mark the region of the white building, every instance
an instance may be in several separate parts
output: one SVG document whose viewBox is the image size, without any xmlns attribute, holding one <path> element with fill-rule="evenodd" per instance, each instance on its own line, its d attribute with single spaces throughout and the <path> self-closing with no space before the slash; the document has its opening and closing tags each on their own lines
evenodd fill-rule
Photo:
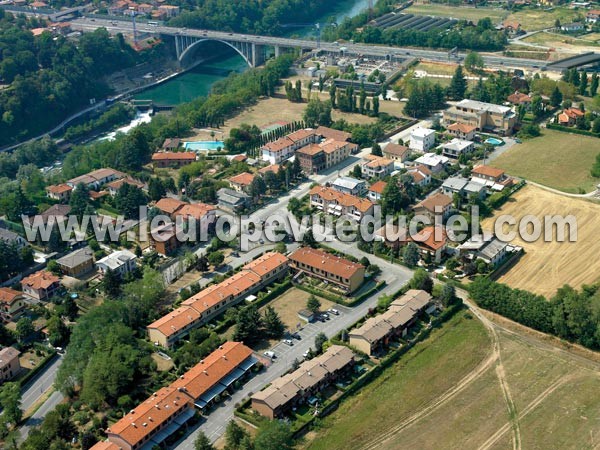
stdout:
<svg viewBox="0 0 600 450">
<path fill-rule="evenodd" d="M 436 153 L 427 153 L 422 156 L 416 159 L 414 163 L 423 165 L 434 173 L 438 173 L 445 169 L 446 166 L 449 162 L 449 158 L 445 156 L 434 154 Z"/>
<path fill-rule="evenodd" d="M 410 149 L 424 153 L 434 146 L 435 142 L 435 130 L 431 129 L 423 128 L 416 128 L 411 132 L 410 139 Z"/>
<path fill-rule="evenodd" d="M 446 143 L 441 146 L 442 150 L 442 155 L 451 158 L 457 159 L 463 154 L 468 154 L 474 150 L 474 143 L 470 141 L 454 138 L 452 140 Z"/>
<path fill-rule="evenodd" d="M 350 177 L 345 176 L 341 176 L 334 181 L 331 186 L 335 189 L 340 192 L 349 194 L 357 196 L 361 196 L 365 194 L 367 189 L 366 181 Z"/>
<path fill-rule="evenodd" d="M 106 271 L 111 270 L 122 276 L 134 270 L 136 266 L 135 262 L 136 258 L 135 254 L 128 250 L 119 250 L 108 255 L 96 262 L 96 266 L 103 275 Z"/>
</svg>

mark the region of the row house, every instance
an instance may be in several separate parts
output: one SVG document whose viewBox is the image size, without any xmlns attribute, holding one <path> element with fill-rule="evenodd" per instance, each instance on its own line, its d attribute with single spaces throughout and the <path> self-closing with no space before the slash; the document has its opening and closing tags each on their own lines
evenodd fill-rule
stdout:
<svg viewBox="0 0 600 450">
<path fill-rule="evenodd" d="M 71 188 L 75 189 L 80 184 L 84 184 L 89 189 L 95 190 L 108 183 L 115 180 L 127 177 L 124 173 L 111 168 L 101 168 L 103 169 L 98 169 L 83 175 L 71 179 L 66 182 Z"/>
<path fill-rule="evenodd" d="M 203 325 L 222 313 L 229 307 L 238 303 L 286 274 L 288 269 L 288 259 L 285 255 L 275 252 L 269 252 L 244 266 L 242 270 L 220 283 L 208 287 L 183 302 L 181 307 L 167 314 L 147 327 L 149 339 L 153 342 L 166 348 L 170 348 L 193 329 Z"/>
<path fill-rule="evenodd" d="M 322 186 L 314 186 L 309 193 L 310 197 L 310 206 L 329 214 L 336 216 L 346 216 L 359 222 L 364 216 L 372 216 L 374 211 L 374 205 L 370 200 L 352 195 L 340 192 L 330 187 Z"/>
<path fill-rule="evenodd" d="M 157 152 L 152 155 L 152 163 L 155 168 L 179 168 L 190 164 L 196 161 L 197 156 L 195 152 L 165 152 Z"/>
<path fill-rule="evenodd" d="M 347 347 L 333 344 L 326 352 L 319 356 L 303 363 L 293 372 L 275 380 L 267 388 L 251 396 L 251 407 L 259 414 L 270 419 L 279 418 L 296 406 L 304 403 L 311 397 L 337 381 L 345 377 L 350 371 L 354 364 L 354 353 Z"/>
<path fill-rule="evenodd" d="M 352 293 L 361 286 L 364 281 L 365 273 L 365 268 L 363 265 L 318 249 L 314 249 L 309 247 L 301 247 L 291 254 L 289 258 L 291 268 L 297 272 L 326 281 L 335 285 L 347 293 Z"/>
</svg>

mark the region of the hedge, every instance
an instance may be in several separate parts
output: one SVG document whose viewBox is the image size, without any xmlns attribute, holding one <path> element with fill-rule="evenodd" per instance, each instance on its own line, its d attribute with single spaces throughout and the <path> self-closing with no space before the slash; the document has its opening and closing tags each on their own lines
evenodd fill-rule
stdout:
<svg viewBox="0 0 600 450">
<path fill-rule="evenodd" d="M 50 350 L 48 355 L 43 358 L 39 363 L 39 364 L 32 369 L 19 380 L 21 387 L 23 387 L 39 372 L 56 356 L 57 352 L 54 349 Z"/>
<path fill-rule="evenodd" d="M 573 127 L 566 127 L 558 124 L 548 123 L 546 126 L 546 128 L 564 132 L 588 136 L 593 137 L 600 138 L 600 134 L 591 131 L 578 129 Z"/>
<path fill-rule="evenodd" d="M 334 294 L 309 286 L 300 283 L 294 284 L 298 289 L 303 290 L 314 295 L 319 296 L 328 300 L 339 304 L 346 305 L 347 303 L 343 298 Z"/>
<path fill-rule="evenodd" d="M 381 281 L 374 287 L 373 288 L 357 297 L 353 300 L 349 302 L 345 303 L 345 305 L 350 306 L 355 306 L 359 304 L 376 293 L 383 289 L 386 285 L 386 281 Z"/>
</svg>

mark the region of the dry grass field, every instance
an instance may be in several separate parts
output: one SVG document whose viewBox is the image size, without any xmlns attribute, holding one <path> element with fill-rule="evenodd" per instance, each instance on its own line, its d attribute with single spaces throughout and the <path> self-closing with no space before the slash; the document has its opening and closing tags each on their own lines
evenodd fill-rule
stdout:
<svg viewBox="0 0 600 450">
<path fill-rule="evenodd" d="M 408 13 L 437 16 L 442 17 L 449 17 L 468 20 L 476 22 L 485 17 L 490 17 L 494 23 L 500 21 L 508 14 L 505 10 L 492 8 L 481 7 L 477 8 L 464 6 L 460 7 L 440 4 L 415 4 L 402 12 Z"/>
<path fill-rule="evenodd" d="M 512 215 L 518 221 L 525 215 L 531 214 L 543 221 L 544 215 L 574 215 L 577 220 L 577 242 L 539 242 L 528 243 L 518 238 L 514 243 L 523 246 L 526 254 L 504 275 L 498 280 L 513 287 L 524 289 L 547 296 L 552 296 L 558 288 L 567 283 L 575 287 L 594 282 L 600 278 L 600 245 L 597 239 L 598 219 L 600 212 L 600 205 L 586 200 L 574 198 L 558 194 L 530 185 L 520 190 L 497 212 L 496 217 L 503 214 Z M 483 222 L 482 227 L 486 229 L 493 229 L 493 217 Z"/>
<path fill-rule="evenodd" d="M 599 181 L 591 176 L 590 169 L 600 151 L 600 140 L 596 138 L 546 129 L 542 129 L 543 135 L 539 137 L 524 141 L 520 144 L 514 146 L 494 160 L 491 165 L 504 169 L 508 174 L 531 180 L 544 185 L 567 192 L 578 193 L 580 189 L 589 193 Z"/>
<path fill-rule="evenodd" d="M 305 291 L 292 287 L 283 294 L 273 301 L 269 302 L 268 306 L 272 306 L 279 315 L 281 319 L 289 330 L 295 330 L 297 323 L 302 321 L 298 317 L 297 312 L 300 310 L 305 308 L 307 300 L 311 295 Z M 325 311 L 330 308 L 336 306 L 331 302 L 322 298 L 318 298 L 322 305 L 320 310 Z"/>
<path fill-rule="evenodd" d="M 573 22 L 581 13 L 581 12 L 563 7 L 556 7 L 551 11 L 547 11 L 543 9 L 524 9 L 508 16 L 507 20 L 514 20 L 519 22 L 524 30 L 529 31 L 533 31 L 553 27 L 555 26 L 556 19 L 559 19 L 562 24 Z"/>
</svg>

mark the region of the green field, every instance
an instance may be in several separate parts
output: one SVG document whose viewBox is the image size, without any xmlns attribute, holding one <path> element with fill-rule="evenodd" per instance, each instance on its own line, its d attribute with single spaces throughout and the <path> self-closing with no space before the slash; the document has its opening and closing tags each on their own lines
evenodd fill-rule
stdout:
<svg viewBox="0 0 600 450">
<path fill-rule="evenodd" d="M 592 178 L 590 174 L 590 169 L 596 157 L 600 152 L 600 139 L 591 137 L 552 130 L 543 129 L 543 135 L 516 145 L 493 161 L 491 165 L 504 169 L 508 174 L 520 177 L 567 192 L 578 193 L 580 189 L 590 192 L 600 180 Z"/>
<path fill-rule="evenodd" d="M 483 325 L 469 314 L 463 312 L 458 314 L 440 329 L 433 332 L 429 339 L 421 343 L 402 357 L 400 361 L 385 371 L 380 377 L 360 391 L 357 395 L 344 402 L 337 411 L 324 420 L 323 427 L 307 445 L 312 450 L 356 449 L 362 448 L 371 440 L 438 397 L 456 384 L 464 377 L 476 368 L 489 353 L 491 346 L 490 340 Z"/>
<path fill-rule="evenodd" d="M 557 7 L 549 11 L 539 8 L 525 9 L 510 15 L 507 19 L 518 21 L 523 29 L 529 32 L 542 29 L 554 27 L 557 19 L 563 24 L 572 23 L 579 15 L 583 14 L 581 12 L 563 7 Z"/>
<path fill-rule="evenodd" d="M 597 33 L 590 34 L 588 39 L 585 35 L 576 37 L 554 33 L 542 32 L 537 33 L 523 39 L 525 42 L 538 44 L 550 47 L 557 47 L 561 44 L 565 44 L 577 46 L 596 46 L 600 45 L 597 38 L 598 37 Z"/>
<path fill-rule="evenodd" d="M 480 7 L 481 8 L 465 7 L 467 6 L 460 7 L 437 4 L 428 4 L 426 5 L 420 4 L 411 6 L 403 11 L 407 13 L 427 15 L 443 17 L 450 17 L 459 19 L 470 20 L 474 22 L 486 17 L 490 17 L 493 22 L 500 22 L 507 14 L 506 10 Z"/>
</svg>

